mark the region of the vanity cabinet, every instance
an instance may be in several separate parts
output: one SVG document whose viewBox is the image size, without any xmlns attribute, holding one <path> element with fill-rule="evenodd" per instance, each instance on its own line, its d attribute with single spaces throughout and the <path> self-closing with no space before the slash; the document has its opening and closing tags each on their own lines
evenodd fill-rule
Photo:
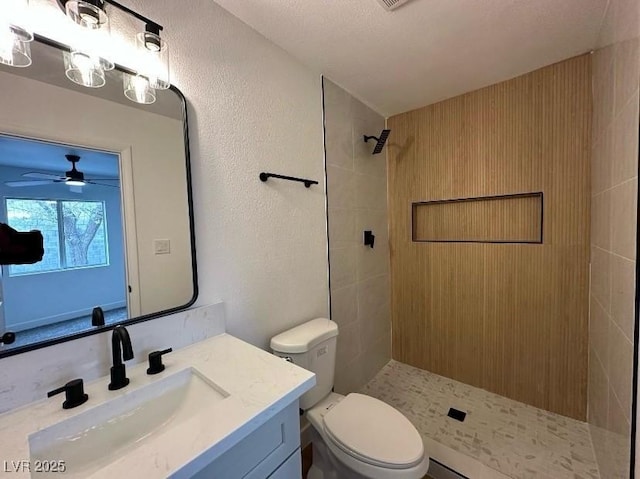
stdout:
<svg viewBox="0 0 640 479">
<path fill-rule="evenodd" d="M 267 478 L 276 479 L 301 479 L 300 436 L 298 401 L 295 401 L 259 427 L 221 456 L 191 477 L 195 479 L 263 479 Z"/>
</svg>

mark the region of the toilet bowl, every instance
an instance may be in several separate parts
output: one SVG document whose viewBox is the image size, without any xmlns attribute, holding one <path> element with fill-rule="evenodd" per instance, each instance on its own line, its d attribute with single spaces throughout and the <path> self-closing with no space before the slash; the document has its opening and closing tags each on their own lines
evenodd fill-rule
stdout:
<svg viewBox="0 0 640 479">
<path fill-rule="evenodd" d="M 351 393 L 345 396 L 332 392 L 335 364 L 335 354 L 338 331 L 337 325 L 328 319 L 318 318 L 271 338 L 271 348 L 274 354 L 285 358 L 316 374 L 316 386 L 301 398 L 300 406 L 312 426 L 313 463 L 307 479 L 422 479 L 428 470 L 429 462 L 421 436 L 408 419 L 393 407 L 377 399 L 363 394 Z"/>
</svg>

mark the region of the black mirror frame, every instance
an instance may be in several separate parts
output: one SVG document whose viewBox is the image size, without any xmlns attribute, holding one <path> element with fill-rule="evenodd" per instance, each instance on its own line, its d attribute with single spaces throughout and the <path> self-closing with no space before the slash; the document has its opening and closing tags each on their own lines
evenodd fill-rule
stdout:
<svg viewBox="0 0 640 479">
<path fill-rule="evenodd" d="M 189 220 L 193 289 L 193 296 L 187 303 L 183 305 L 119 322 L 115 324 L 97 327 L 73 334 L 10 349 L 0 349 L 0 359 L 70 341 L 84 337 L 109 331 L 119 325 L 130 325 L 158 318 L 182 311 L 190 307 L 196 302 L 199 293 L 198 284 L 196 250 L 195 228 L 193 202 L 190 151 L 188 125 L 187 102 L 182 92 L 172 84 L 170 88 L 179 98 L 181 104 L 184 134 L 187 196 Z M 34 40 L 62 51 L 70 51 L 69 47 L 41 35 L 34 34 Z M 124 73 L 135 74 L 135 72 L 116 63 L 115 70 Z"/>
</svg>

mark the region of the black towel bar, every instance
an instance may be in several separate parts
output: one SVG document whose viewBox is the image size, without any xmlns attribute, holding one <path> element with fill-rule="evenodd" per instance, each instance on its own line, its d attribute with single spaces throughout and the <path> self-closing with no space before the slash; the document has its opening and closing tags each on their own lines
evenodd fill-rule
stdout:
<svg viewBox="0 0 640 479">
<path fill-rule="evenodd" d="M 305 187 L 308 188 L 312 185 L 316 185 L 319 184 L 318 181 L 288 176 L 273 173 L 263 172 L 259 174 L 259 178 L 262 182 L 266 182 L 270 177 L 292 181 L 300 182 L 304 183 Z"/>
</svg>

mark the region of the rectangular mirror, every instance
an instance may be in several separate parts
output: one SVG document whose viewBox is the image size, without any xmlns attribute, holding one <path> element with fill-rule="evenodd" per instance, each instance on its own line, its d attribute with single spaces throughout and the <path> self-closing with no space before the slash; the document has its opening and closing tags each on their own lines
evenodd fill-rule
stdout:
<svg viewBox="0 0 640 479">
<path fill-rule="evenodd" d="M 124 94 L 125 69 L 117 68 L 106 72 L 105 85 L 99 88 L 87 88 L 70 81 L 65 73 L 64 47 L 43 38 L 38 38 L 31 44 L 33 64 L 23 69 L 0 65 L 0 204 L 0 221 L 19 231 L 40 230 L 43 236 L 45 254 L 41 261 L 31 264 L 2 266 L 0 285 L 0 336 L 6 331 L 16 332 L 16 341 L 9 345 L 0 344 L 0 356 L 9 355 L 99 331 L 117 324 L 148 319 L 187 307 L 195 301 L 197 291 L 185 99 L 176 88 L 154 91 L 155 101 L 150 104 L 135 103 Z M 95 307 L 103 309 L 105 326 L 93 326 L 91 315 Z"/>
</svg>

